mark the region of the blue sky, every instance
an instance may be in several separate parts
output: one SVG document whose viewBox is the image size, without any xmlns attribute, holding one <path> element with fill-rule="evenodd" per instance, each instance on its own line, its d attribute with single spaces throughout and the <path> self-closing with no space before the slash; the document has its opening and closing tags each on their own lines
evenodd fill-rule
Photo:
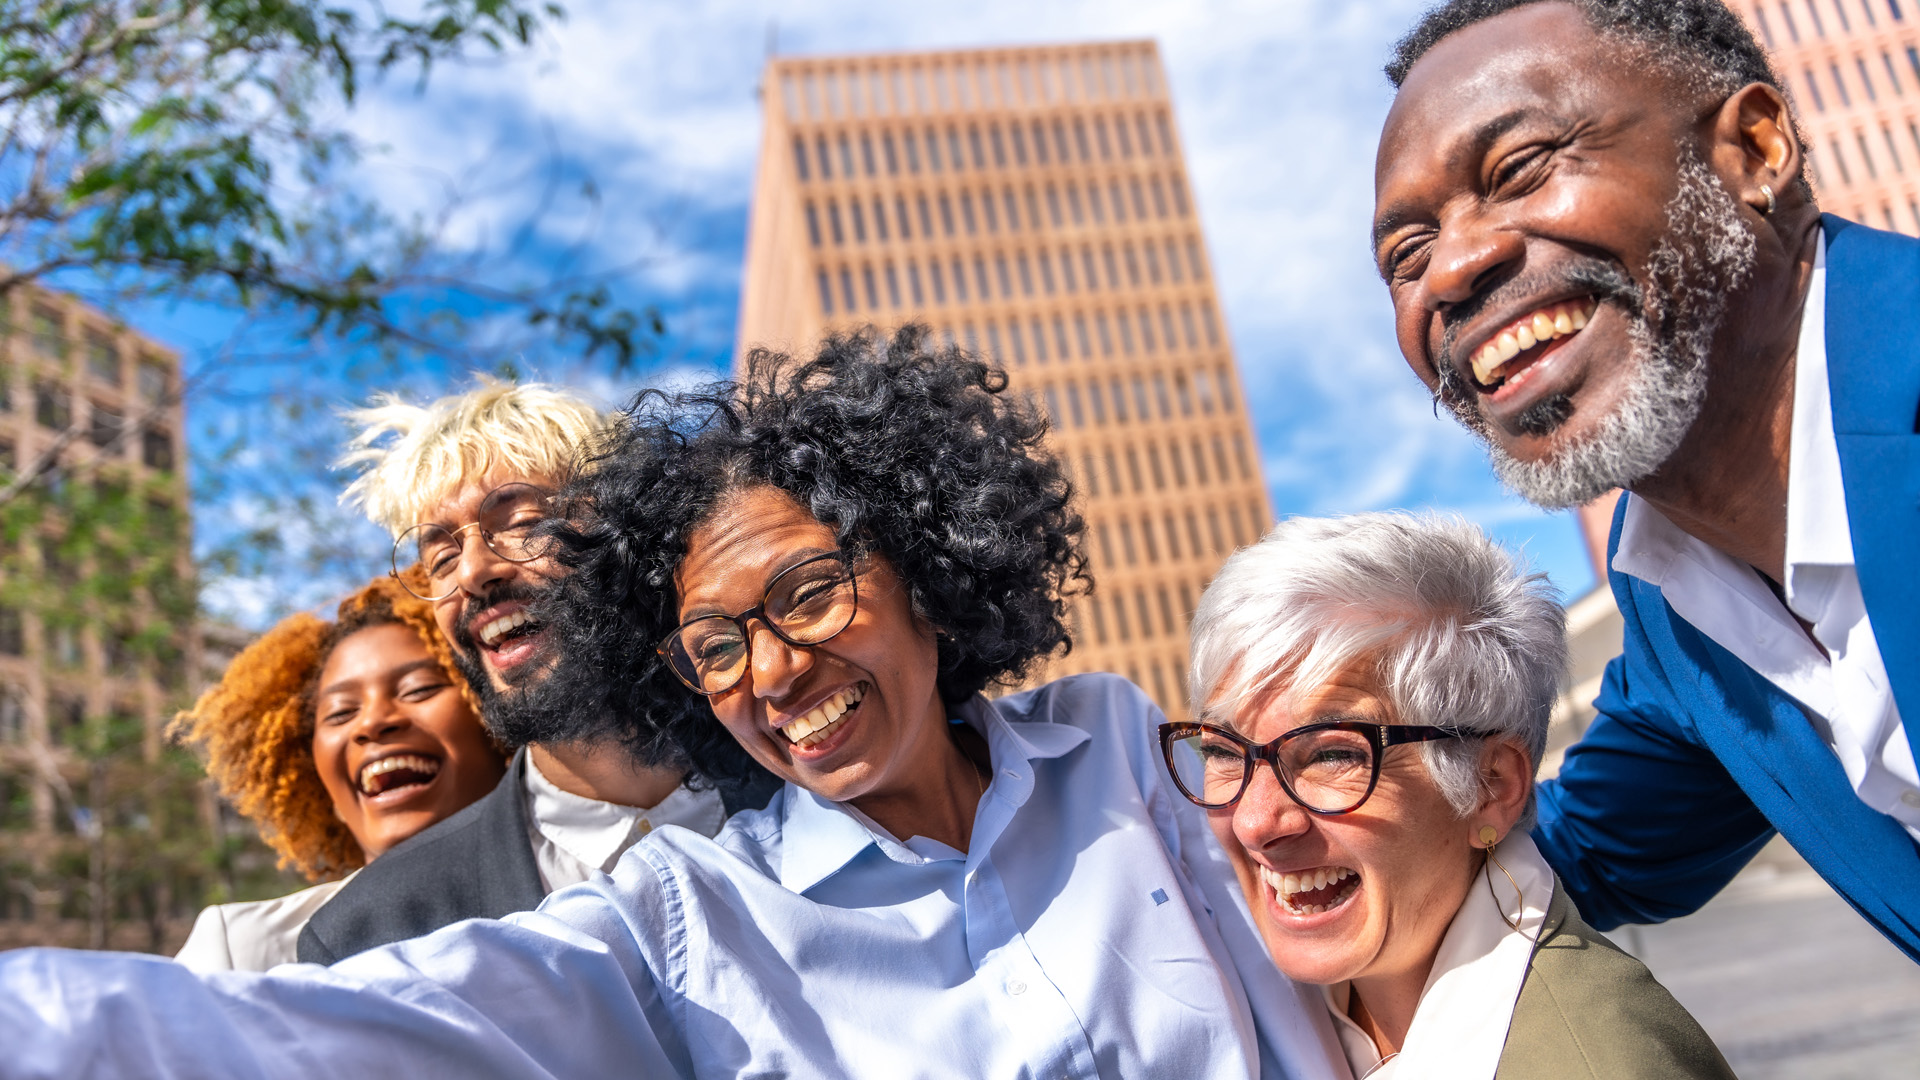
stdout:
<svg viewBox="0 0 1920 1080">
<path fill-rule="evenodd" d="M 1420 0 L 1147 3 L 1130 0 L 1034 4 L 1031 0 L 895 3 L 854 0 L 572 3 L 565 23 L 551 29 L 528 55 L 478 68 L 438 68 L 424 96 L 404 82 L 369 94 L 345 121 L 374 147 L 357 180 L 401 212 L 433 213 L 457 190 L 461 208 L 446 230 L 452 243 L 494 249 L 533 216 L 537 170 L 554 161 L 568 175 L 591 175 L 604 199 L 593 213 L 575 199 L 541 217 L 527 270 L 538 273 L 540 253 L 569 248 L 597 266 L 635 266 L 619 285 L 624 300 L 659 305 L 670 331 L 661 356 L 633 379 L 591 378 L 590 389 L 611 403 L 637 383 L 721 375 L 730 359 L 759 122 L 756 84 L 770 45 L 789 55 L 1148 37 L 1160 43 L 1275 505 L 1282 515 L 1431 507 L 1462 513 L 1523 552 L 1571 597 L 1595 583 L 1571 515 L 1539 513 L 1499 489 L 1478 446 L 1450 421 L 1439 419 L 1392 344 L 1389 303 L 1367 255 L 1374 140 L 1391 97 L 1380 70 L 1391 42 L 1421 10 Z M 273 578 L 216 580 L 208 598 L 215 613 L 249 623 L 316 602 L 352 582 Z M 157 312 L 148 326 L 201 358 L 231 323 L 216 311 Z M 189 402 L 199 432 L 243 424 L 245 405 Z M 249 519 L 248 506 L 233 499 L 199 511 L 208 537 Z M 401 380 L 413 394 L 445 390 L 458 375 L 435 369 Z M 305 433 L 318 444 L 337 436 L 323 415 Z M 526 369 L 562 372 L 539 356 L 524 356 Z M 355 532 L 373 550 L 379 538 Z"/>
</svg>

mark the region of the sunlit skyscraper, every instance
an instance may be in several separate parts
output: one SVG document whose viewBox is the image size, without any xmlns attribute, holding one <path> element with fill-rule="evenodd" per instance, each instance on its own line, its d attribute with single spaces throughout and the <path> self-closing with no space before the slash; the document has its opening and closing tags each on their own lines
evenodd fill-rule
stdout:
<svg viewBox="0 0 1920 1080">
<path fill-rule="evenodd" d="M 1171 715 L 1183 715 L 1188 620 L 1199 593 L 1230 551 L 1257 538 L 1272 519 L 1248 417 L 1191 194 L 1164 70 L 1152 41 L 770 60 L 762 85 L 765 125 L 752 211 L 738 345 L 805 349 L 830 328 L 915 321 L 1007 367 L 1016 389 L 1035 395 L 1053 418 L 1054 445 L 1069 464 L 1087 521 L 1097 593 L 1075 601 L 1076 648 L 1044 677 L 1086 670 L 1120 671 L 1150 692 Z"/>
<path fill-rule="evenodd" d="M 1770 51 L 1778 74 L 1789 87 L 1799 111 L 1819 197 L 1825 209 L 1876 227 L 1920 236 L 1920 11 L 1912 0 L 1737 0 L 1731 4 Z"/>
</svg>

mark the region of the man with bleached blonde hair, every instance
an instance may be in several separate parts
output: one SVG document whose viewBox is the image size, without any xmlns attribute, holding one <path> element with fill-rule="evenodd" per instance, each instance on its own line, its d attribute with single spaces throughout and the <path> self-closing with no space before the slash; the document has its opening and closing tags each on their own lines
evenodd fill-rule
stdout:
<svg viewBox="0 0 1920 1080">
<path fill-rule="evenodd" d="M 677 824 L 712 836 L 735 809 L 765 802 L 770 782 L 722 792 L 688 775 L 688 760 L 671 732 L 640 728 L 626 717 L 586 715 L 548 707 L 540 689 L 551 663 L 535 608 L 543 586 L 562 571 L 534 537 L 551 499 L 616 418 L 563 387 L 482 379 L 474 389 L 421 407 L 389 394 L 345 417 L 361 429 L 339 464 L 362 470 L 341 496 L 395 536 L 394 572 L 418 561 L 426 571 L 423 591 L 459 665 L 481 698 L 483 719 L 495 736 L 520 751 L 496 791 L 373 862 L 312 917 L 298 942 L 301 961 L 328 963 L 378 945 L 414 937 L 466 918 L 492 918 L 536 907 L 548 893 L 609 870 L 633 843 L 659 825 Z"/>
</svg>

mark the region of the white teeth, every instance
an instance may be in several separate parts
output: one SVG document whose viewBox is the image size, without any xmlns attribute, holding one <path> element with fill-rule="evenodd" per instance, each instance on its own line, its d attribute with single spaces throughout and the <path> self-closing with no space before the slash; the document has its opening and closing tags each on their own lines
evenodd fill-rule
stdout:
<svg viewBox="0 0 1920 1080">
<path fill-rule="evenodd" d="M 478 635 L 483 645 L 491 647 L 505 634 L 531 621 L 531 617 L 524 611 L 517 611 L 509 615 L 503 616 L 490 622 L 481 628 Z"/>
<path fill-rule="evenodd" d="M 396 770 L 405 769 L 431 776 L 437 774 L 440 767 L 438 762 L 424 757 L 413 755 L 397 755 L 380 759 L 368 764 L 361 770 L 359 784 L 363 793 L 374 794 L 369 787 L 370 783 L 374 778 Z"/>
<path fill-rule="evenodd" d="M 1335 903 L 1319 904 L 1297 904 L 1293 898 L 1301 894 L 1316 891 L 1355 876 L 1355 872 L 1345 867 L 1331 866 L 1299 872 L 1281 873 L 1257 864 L 1256 869 L 1263 884 L 1272 891 L 1288 912 L 1295 914 L 1313 914 L 1330 910 L 1345 899 L 1345 894 L 1335 897 Z"/>
<path fill-rule="evenodd" d="M 849 709 L 863 698 L 866 686 L 862 683 L 837 693 L 801 717 L 782 726 L 779 731 L 794 744 L 812 745 L 825 737 L 825 732 L 842 718 Z"/>
<path fill-rule="evenodd" d="M 1501 332 L 1474 354 L 1471 365 L 1475 379 L 1483 386 L 1494 385 L 1496 380 L 1502 378 L 1500 369 L 1521 352 L 1583 329 L 1594 306 L 1593 300 L 1581 300 L 1556 304 L 1532 313 Z"/>
</svg>

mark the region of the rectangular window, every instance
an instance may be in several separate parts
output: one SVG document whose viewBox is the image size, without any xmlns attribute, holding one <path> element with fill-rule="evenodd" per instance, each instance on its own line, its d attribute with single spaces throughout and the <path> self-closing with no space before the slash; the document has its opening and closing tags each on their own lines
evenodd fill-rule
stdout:
<svg viewBox="0 0 1920 1080">
<path fill-rule="evenodd" d="M 1092 354 L 1091 339 L 1088 325 L 1085 315 L 1076 313 L 1074 320 L 1080 348 L 1080 355 L 1082 359 L 1090 358 Z"/>
<path fill-rule="evenodd" d="M 1053 319 L 1054 336 L 1057 354 L 1063 362 L 1070 358 L 1071 352 L 1067 330 L 1066 322 L 1063 316 L 1057 315 Z"/>
<path fill-rule="evenodd" d="M 850 140 L 844 132 L 837 137 L 837 142 L 841 166 L 841 173 L 843 177 L 851 178 L 855 176 L 855 169 Z"/>
<path fill-rule="evenodd" d="M 1192 279 L 1196 282 L 1204 281 L 1206 276 L 1204 270 L 1197 238 L 1189 237 L 1186 242 L 1189 266 Z"/>
<path fill-rule="evenodd" d="M 873 217 L 877 239 L 881 241 L 888 241 L 888 231 L 887 216 L 884 203 L 881 199 L 875 198 L 873 205 Z"/>
<path fill-rule="evenodd" d="M 1030 323 L 1030 328 L 1036 360 L 1039 364 L 1046 364 L 1049 358 L 1048 353 L 1048 341 L 1043 322 L 1036 316 Z"/>
<path fill-rule="evenodd" d="M 71 424 L 71 403 L 68 393 L 63 387 L 51 382 L 41 381 L 35 383 L 35 421 L 42 427 L 52 431 L 63 431 Z"/>
<path fill-rule="evenodd" d="M 1904 173 L 1904 165 L 1898 152 L 1894 138 L 1889 127 L 1882 123 L 1883 136 L 1892 159 L 1897 173 Z"/>
<path fill-rule="evenodd" d="M 902 299 L 897 272 L 892 262 L 885 265 L 885 281 L 890 304 L 894 309 L 901 307 Z"/>
<path fill-rule="evenodd" d="M 929 202 L 925 195 L 919 195 L 917 199 L 921 232 L 922 236 L 931 237 L 933 233 Z"/>
<path fill-rule="evenodd" d="M 987 232 L 994 233 L 998 231 L 998 222 L 994 198 L 990 191 L 982 191 L 980 199 L 980 205 Z"/>
<path fill-rule="evenodd" d="M 1017 122 L 1010 126 L 1009 131 L 1016 165 L 1024 167 L 1028 164 L 1025 133 L 1025 128 Z"/>
<path fill-rule="evenodd" d="M 1177 284 L 1183 282 L 1183 270 L 1176 239 L 1169 237 L 1166 242 L 1166 251 L 1167 265 L 1170 279 Z"/>
<path fill-rule="evenodd" d="M 118 411 L 108 406 L 96 402 L 92 404 L 90 411 L 89 439 L 95 446 L 104 448 L 110 445 L 119 437 L 123 418 Z"/>
<path fill-rule="evenodd" d="M 1049 147 L 1045 129 L 1039 120 L 1034 120 L 1031 126 L 1031 131 L 1034 154 L 1036 163 L 1040 165 L 1049 165 Z"/>
<path fill-rule="evenodd" d="M 1114 129 L 1120 153 L 1122 158 L 1130 158 L 1133 154 L 1133 149 L 1130 129 L 1125 117 L 1117 116 L 1114 119 Z"/>
<path fill-rule="evenodd" d="M 1002 254 L 996 254 L 995 259 L 995 268 L 1002 298 L 1010 298 L 1012 294 L 1011 278 L 1007 258 Z"/>
<path fill-rule="evenodd" d="M 920 173 L 920 160 L 918 140 L 910 130 L 902 133 L 901 139 L 905 154 L 909 174 L 916 175 Z"/>
<path fill-rule="evenodd" d="M 1105 161 L 1112 160 L 1112 152 L 1109 138 L 1107 121 L 1105 117 L 1097 117 L 1094 123 L 1094 130 L 1101 160 Z"/>
<path fill-rule="evenodd" d="M 936 304 L 944 304 L 946 300 L 942 265 L 936 261 L 931 261 L 928 270 L 933 297 Z"/>
<path fill-rule="evenodd" d="M 904 240 L 912 238 L 913 234 L 911 221 L 905 196 L 898 196 L 895 201 L 897 225 L 900 237 Z"/>
<path fill-rule="evenodd" d="M 1817 35 L 1823 39 L 1827 36 L 1823 21 L 1813 0 L 1808 0 L 1807 8 L 1814 25 Z"/>
<path fill-rule="evenodd" d="M 1840 6 L 1840 0 L 1833 0 L 1833 14 L 1840 16 L 1840 33 L 1849 34 L 1853 33 L 1853 24 L 1847 21 L 1847 9 Z"/>
<path fill-rule="evenodd" d="M 57 309 L 35 304 L 30 314 L 34 348 L 40 355 L 49 359 L 64 359 L 66 352 L 66 340 L 62 315 Z"/>
<path fill-rule="evenodd" d="M 1087 201 L 1091 217 L 1094 223 L 1099 224 L 1105 221 L 1102 192 L 1098 184 L 1090 183 L 1087 186 Z"/>
<path fill-rule="evenodd" d="M 1009 321 L 1008 326 L 1008 336 L 1014 361 L 1017 366 L 1024 366 L 1026 362 L 1026 355 L 1021 326 L 1017 321 Z"/>
<path fill-rule="evenodd" d="M 839 273 L 842 297 L 846 311 L 851 312 L 857 309 L 857 302 L 852 274 L 849 268 L 842 267 Z"/>
<path fill-rule="evenodd" d="M 916 308 L 925 305 L 921 280 L 917 263 L 909 262 L 907 270 L 908 285 L 912 303 Z"/>
<path fill-rule="evenodd" d="M 1095 314 L 1095 325 L 1098 333 L 1102 356 L 1113 356 L 1113 343 L 1107 315 L 1102 311 Z"/>
<path fill-rule="evenodd" d="M 97 381 L 110 385 L 118 385 L 120 378 L 120 356 L 117 346 L 111 338 L 97 331 L 89 330 L 85 334 L 87 362 L 90 375 Z"/>
<path fill-rule="evenodd" d="M 795 135 L 792 142 L 798 178 L 802 183 L 810 180 L 810 174 L 808 157 L 803 137 Z"/>
<path fill-rule="evenodd" d="M 985 259 L 981 256 L 976 256 L 974 260 L 975 280 L 977 287 L 977 296 L 984 301 L 992 298 L 992 292 Z"/>
<path fill-rule="evenodd" d="M 1023 252 L 1017 256 L 1017 263 L 1022 295 L 1030 297 L 1034 294 L 1032 271 L 1027 254 Z"/>
<path fill-rule="evenodd" d="M 1851 108 L 1850 95 L 1846 87 L 1840 70 L 1836 64 L 1830 63 L 1829 67 L 1831 77 L 1836 88 L 1843 108 Z"/>
<path fill-rule="evenodd" d="M 1770 51 L 1775 47 L 1770 25 L 1764 9 L 1756 8 L 1755 12 L 1758 18 L 1758 24 L 1766 46 Z"/>
<path fill-rule="evenodd" d="M 1007 188 L 1002 191 L 1008 231 L 1018 231 L 1020 227 L 1018 212 L 1018 204 L 1012 188 Z"/>
<path fill-rule="evenodd" d="M 941 156 L 940 145 L 936 131 L 929 127 L 924 134 L 928 167 L 930 172 L 937 173 L 941 171 Z"/>
<path fill-rule="evenodd" d="M 1824 112 L 1825 108 L 1824 98 L 1820 91 L 1817 80 L 1809 67 L 1808 69 L 1804 69 L 1804 78 L 1817 112 Z"/>
<path fill-rule="evenodd" d="M 869 177 L 877 175 L 876 162 L 871 136 L 864 131 L 860 136 L 861 151 L 865 174 Z"/>
<path fill-rule="evenodd" d="M 1134 354 L 1134 345 L 1131 324 L 1126 312 L 1122 310 L 1115 313 L 1115 320 L 1121 343 L 1123 354 L 1130 355 Z"/>
<path fill-rule="evenodd" d="M 1105 245 L 1102 250 L 1102 258 L 1106 271 L 1107 288 L 1112 289 L 1117 289 L 1121 287 L 1114 250 L 1111 245 Z"/>
<path fill-rule="evenodd" d="M 1066 388 L 1072 426 L 1076 428 L 1083 427 L 1085 422 L 1082 399 L 1079 388 L 1077 384 L 1069 383 Z"/>
<path fill-rule="evenodd" d="M 839 208 L 837 202 L 829 201 L 828 206 L 829 229 L 833 243 L 839 245 L 844 244 L 844 233 Z"/>
<path fill-rule="evenodd" d="M 1036 254 L 1043 291 L 1050 296 L 1055 293 L 1055 284 L 1052 269 L 1052 262 L 1050 254 L 1043 250 Z"/>
<path fill-rule="evenodd" d="M 1786 25 L 1791 42 L 1797 44 L 1800 40 L 1796 22 L 1790 6 L 1783 0 L 1779 5 L 1780 13 Z"/>
<path fill-rule="evenodd" d="M 1904 95 L 1904 87 L 1897 74 L 1897 69 L 1891 55 L 1883 49 L 1881 53 L 1885 69 L 1896 96 Z"/>
<path fill-rule="evenodd" d="M 1863 156 L 1870 179 L 1877 179 L 1877 168 L 1872 158 L 1869 146 L 1863 132 L 1856 132 L 1856 142 Z"/>
<path fill-rule="evenodd" d="M 955 258 L 951 265 L 953 286 L 957 302 L 965 303 L 968 299 L 968 291 L 966 274 L 964 265 L 959 258 Z"/>
<path fill-rule="evenodd" d="M 948 194 L 943 192 L 938 197 L 941 221 L 944 235 L 950 237 L 954 236 L 955 230 L 954 215 L 950 198 Z"/>
<path fill-rule="evenodd" d="M 148 468 L 161 471 L 171 470 L 174 465 L 174 453 L 172 437 L 166 429 L 156 426 L 150 426 L 143 432 L 142 443 L 142 461 Z"/>
<path fill-rule="evenodd" d="M 1830 146 L 1833 152 L 1834 160 L 1840 172 L 1843 185 L 1850 186 L 1851 182 L 1850 171 L 1847 166 L 1838 139 L 1833 137 L 1830 141 Z"/>
<path fill-rule="evenodd" d="M 1156 347 L 1151 318 L 1147 309 L 1141 308 L 1138 312 L 1140 334 L 1144 352 L 1151 354 Z"/>
<path fill-rule="evenodd" d="M 890 131 L 882 134 L 882 148 L 887 174 L 891 176 L 898 175 L 899 169 L 894 136 Z"/>
<path fill-rule="evenodd" d="M 1078 160 L 1084 163 L 1091 163 L 1092 156 L 1084 119 L 1075 117 L 1072 124 L 1075 144 L 1078 151 Z"/>
<path fill-rule="evenodd" d="M 1103 426 L 1107 423 L 1106 400 L 1103 388 L 1100 382 L 1093 380 L 1087 385 L 1087 392 L 1092 414 L 1095 424 Z"/>
<path fill-rule="evenodd" d="M 816 157 L 822 179 L 831 179 L 833 175 L 831 158 L 827 139 L 824 135 L 816 136 L 815 145 Z"/>
<path fill-rule="evenodd" d="M 1127 400 L 1123 384 L 1120 378 L 1115 377 L 1111 380 L 1110 391 L 1115 421 L 1125 423 L 1128 419 L 1128 413 Z"/>
<path fill-rule="evenodd" d="M 1177 214 L 1183 217 L 1188 215 L 1189 211 L 1186 193 L 1181 178 L 1173 175 L 1169 180 L 1173 200 Z"/>
<path fill-rule="evenodd" d="M 1223 365 L 1217 371 L 1217 386 L 1223 411 L 1230 411 L 1235 408 L 1231 373 L 1227 367 Z M 1220 469 L 1224 474 L 1225 468 L 1224 463 Z"/>
<path fill-rule="evenodd" d="M 1099 277 L 1092 250 L 1090 246 L 1083 246 L 1081 253 L 1081 262 L 1087 287 L 1089 291 L 1097 290 L 1099 286 Z"/>
<path fill-rule="evenodd" d="M 1002 129 L 998 123 L 989 125 L 989 141 L 992 152 L 994 167 L 1003 169 L 1007 163 L 1005 147 L 1003 140 Z"/>
<path fill-rule="evenodd" d="M 1036 191 L 1032 185 L 1028 185 L 1025 189 L 1025 199 L 1027 215 L 1028 227 L 1037 231 L 1043 227 Z"/>
<path fill-rule="evenodd" d="M 947 139 L 948 161 L 953 171 L 958 172 L 963 170 L 965 166 L 965 160 L 960 135 L 957 128 L 950 126 L 947 130 Z"/>
<path fill-rule="evenodd" d="M 823 241 L 816 207 L 811 203 L 807 203 L 804 208 L 808 231 L 812 246 L 819 247 Z"/>
<path fill-rule="evenodd" d="M 849 207 L 852 227 L 854 238 L 857 243 L 863 243 L 867 240 L 863 206 L 857 201 L 851 201 Z"/>
<path fill-rule="evenodd" d="M 1147 456 L 1155 490 L 1165 490 L 1165 474 L 1159 449 L 1157 445 L 1150 444 L 1147 448 Z M 1136 482 L 1136 491 L 1139 486 Z"/>
</svg>

